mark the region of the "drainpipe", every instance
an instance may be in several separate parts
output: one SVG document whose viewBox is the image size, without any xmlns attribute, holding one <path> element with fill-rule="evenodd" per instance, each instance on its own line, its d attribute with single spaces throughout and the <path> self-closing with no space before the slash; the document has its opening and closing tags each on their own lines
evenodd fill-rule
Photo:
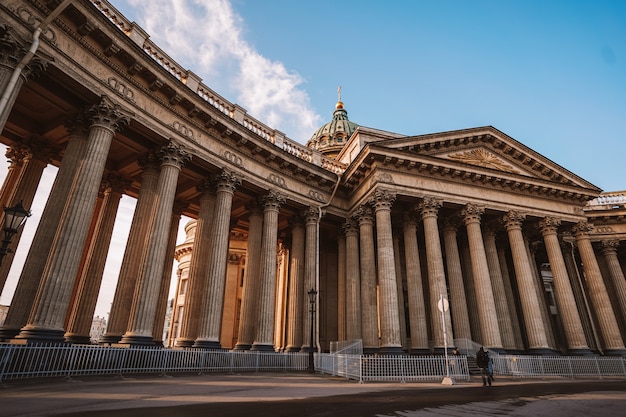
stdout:
<svg viewBox="0 0 626 417">
<path fill-rule="evenodd" d="M 26 65 L 31 61 L 37 50 L 40 43 L 39 39 L 42 32 L 45 30 L 52 20 L 56 18 L 72 0 L 64 0 L 61 4 L 54 9 L 42 22 L 38 24 L 33 33 L 32 39 L 33 37 L 32 43 L 28 51 L 16 66 L 8 82 L 4 92 L 0 98 L 0 114 L 3 114 L 8 105 L 9 99 L 15 91 L 18 79 Z"/>
<path fill-rule="evenodd" d="M 315 318 L 316 322 L 316 328 L 317 330 L 315 335 L 317 351 L 321 353 L 321 347 L 319 339 L 319 323 L 320 323 L 319 319 L 321 315 L 318 302 L 320 293 L 319 289 L 320 281 L 320 265 L 319 267 L 320 259 L 320 240 L 319 242 L 320 234 L 320 223 L 322 215 L 322 209 L 330 205 L 337 191 L 342 178 L 342 174 L 337 174 L 337 181 L 335 185 L 332 193 L 327 203 L 322 204 L 318 208 L 318 216 L 316 224 L 316 239 L 317 243 L 316 252 L 316 282 L 315 286 L 318 292 L 317 295 L 316 305 L 316 309 L 318 313 Z"/>
</svg>

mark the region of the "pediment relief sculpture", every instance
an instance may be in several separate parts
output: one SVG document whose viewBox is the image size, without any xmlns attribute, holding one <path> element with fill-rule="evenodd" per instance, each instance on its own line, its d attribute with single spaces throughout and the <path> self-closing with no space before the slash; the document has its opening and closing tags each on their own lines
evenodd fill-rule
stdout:
<svg viewBox="0 0 626 417">
<path fill-rule="evenodd" d="M 524 174 L 492 153 L 483 148 L 480 148 L 447 155 L 447 158 L 472 165 L 494 169 L 501 171 L 519 174 Z"/>
</svg>

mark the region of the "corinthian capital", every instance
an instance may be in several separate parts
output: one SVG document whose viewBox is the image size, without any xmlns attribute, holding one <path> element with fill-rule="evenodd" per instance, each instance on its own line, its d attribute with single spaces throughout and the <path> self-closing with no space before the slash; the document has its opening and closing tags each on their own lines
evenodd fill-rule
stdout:
<svg viewBox="0 0 626 417">
<path fill-rule="evenodd" d="M 542 235 L 556 234 L 561 223 L 559 219 L 552 217 L 546 217 L 540 221 L 539 225 Z"/>
<path fill-rule="evenodd" d="M 582 236 L 587 235 L 593 230 L 593 226 L 586 221 L 581 221 L 572 227 L 572 232 L 576 237 L 580 237 Z"/>
<path fill-rule="evenodd" d="M 484 208 L 474 204 L 467 204 L 462 211 L 463 218 L 466 224 L 473 223 L 480 223 L 481 218 L 484 213 Z"/>
<path fill-rule="evenodd" d="M 395 194 L 392 193 L 387 190 L 381 189 L 377 189 L 372 197 L 367 202 L 372 205 L 376 210 L 381 209 L 390 209 L 392 205 L 396 198 Z"/>
<path fill-rule="evenodd" d="M 617 250 L 619 246 L 619 241 L 617 240 L 602 240 L 600 245 L 601 249 L 601 253 L 604 255 L 612 254 L 616 254 Z"/>
<path fill-rule="evenodd" d="M 312 223 L 316 223 L 320 217 L 320 211 L 318 207 L 312 206 L 308 207 L 302 211 L 302 215 L 305 220 L 307 224 Z"/>
<path fill-rule="evenodd" d="M 106 96 L 102 96 L 100 102 L 88 109 L 87 114 L 88 119 L 91 121 L 92 125 L 99 125 L 111 129 L 115 131 L 119 131 L 129 123 L 132 116 L 132 113 L 125 111 L 119 105 L 114 103 Z"/>
<path fill-rule="evenodd" d="M 503 216 L 502 221 L 506 229 L 508 230 L 521 228 L 522 224 L 525 219 L 525 215 L 517 211 L 511 210 L 507 214 Z"/>
<path fill-rule="evenodd" d="M 185 151 L 184 146 L 176 144 L 173 140 L 169 140 L 167 144 L 166 144 L 158 151 L 157 156 L 160 160 L 162 165 L 168 164 L 177 166 L 177 167 L 181 168 L 187 163 L 191 160 L 191 155 Z"/>
<path fill-rule="evenodd" d="M 224 169 L 215 177 L 217 191 L 224 191 L 234 193 L 237 186 L 241 185 L 241 179 L 234 173 L 225 169 Z"/>
<path fill-rule="evenodd" d="M 286 202 L 285 198 L 278 192 L 274 190 L 270 190 L 268 193 L 261 198 L 261 201 L 264 206 L 265 210 L 272 209 L 279 210 L 281 206 Z"/>
<path fill-rule="evenodd" d="M 424 199 L 418 204 L 416 208 L 423 218 L 428 217 L 436 217 L 440 208 L 442 207 L 442 201 L 433 197 L 424 197 Z"/>
<path fill-rule="evenodd" d="M 343 231 L 345 235 L 354 235 L 358 233 L 358 223 L 354 219 L 348 218 L 350 219 L 346 219 L 345 223 L 342 226 Z"/>
<path fill-rule="evenodd" d="M 369 223 L 373 223 L 373 216 L 371 208 L 368 207 L 364 205 L 362 205 L 356 209 L 353 215 L 353 218 L 360 224 Z"/>
</svg>

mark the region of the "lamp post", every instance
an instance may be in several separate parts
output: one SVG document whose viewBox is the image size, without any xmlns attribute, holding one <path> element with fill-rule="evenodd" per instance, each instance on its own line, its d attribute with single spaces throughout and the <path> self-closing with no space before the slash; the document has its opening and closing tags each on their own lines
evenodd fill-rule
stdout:
<svg viewBox="0 0 626 417">
<path fill-rule="evenodd" d="M 24 209 L 21 201 L 12 207 L 4 207 L 4 213 L 5 213 L 3 229 L 4 233 L 4 239 L 2 240 L 2 244 L 0 248 L 0 265 L 5 255 L 13 251 L 8 247 L 11 242 L 12 237 L 16 234 L 26 221 L 31 214 L 31 212 L 25 209 Z"/>
<path fill-rule="evenodd" d="M 310 308 L 311 317 L 310 318 L 310 338 L 309 355 L 308 372 L 315 373 L 314 358 L 314 328 L 315 308 L 317 291 L 313 288 L 307 292 L 309 296 Z"/>
</svg>

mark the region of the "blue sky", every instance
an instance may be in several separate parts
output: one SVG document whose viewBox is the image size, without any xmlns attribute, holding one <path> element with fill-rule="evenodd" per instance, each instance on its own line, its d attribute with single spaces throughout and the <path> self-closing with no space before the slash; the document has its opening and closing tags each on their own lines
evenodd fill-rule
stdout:
<svg viewBox="0 0 626 417">
<path fill-rule="evenodd" d="M 181 65 L 199 75 L 205 84 L 227 99 L 243 106 L 252 116 L 304 144 L 318 127 L 332 118 L 339 84 L 350 120 L 362 125 L 408 135 L 415 135 L 491 125 L 607 192 L 626 190 L 626 177 L 623 173 L 626 150 L 626 1 L 591 0 L 587 1 L 403 0 L 314 0 L 114 0 L 110 3 L 131 21 L 135 21 L 150 34 L 150 39 Z M 46 198 L 36 200 L 6 286 L 0 304 L 9 304 L 24 258 Z M 122 251 L 110 252 L 96 314 L 106 317 L 123 255 Z M 124 248 L 135 200 L 123 198 L 113 234 L 113 247 Z M 46 194 L 55 172 L 51 166 L 37 194 Z M 177 241 L 184 241 L 183 218 Z M 0 180 L 6 171 L 5 165 L 0 166 Z"/>
<path fill-rule="evenodd" d="M 304 144 L 319 125 L 331 119 L 338 85 L 342 85 L 342 97 L 351 120 L 358 124 L 408 135 L 425 134 L 488 125 L 493 126 L 606 191 L 626 190 L 622 164 L 626 145 L 626 1 L 600 1 L 390 0 L 295 1 L 291 0 L 151 0 L 114 0 L 111 4 L 150 33 L 152 39 L 182 65 L 203 77 L 203 82 L 229 100 L 245 107 L 251 115 L 287 134 L 291 138 Z"/>
</svg>

